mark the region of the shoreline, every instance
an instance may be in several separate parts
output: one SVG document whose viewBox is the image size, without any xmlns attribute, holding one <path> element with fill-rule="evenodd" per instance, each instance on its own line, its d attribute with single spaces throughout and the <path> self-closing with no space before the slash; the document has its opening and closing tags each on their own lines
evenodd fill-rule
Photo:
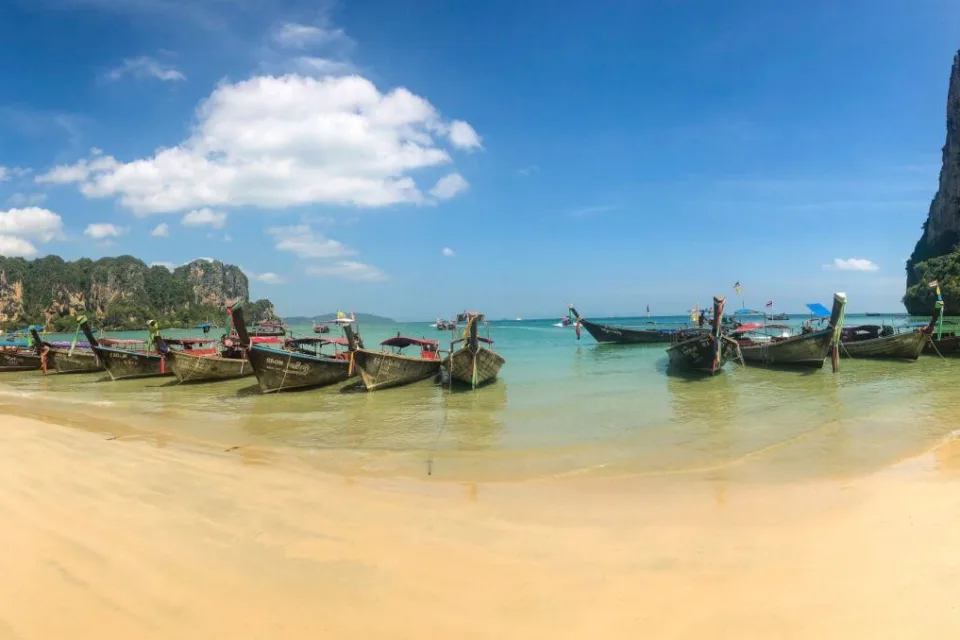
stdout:
<svg viewBox="0 0 960 640">
<path fill-rule="evenodd" d="M 923 455 L 855 480 L 772 484 L 731 482 L 720 471 L 697 478 L 568 478 L 529 482 L 475 483 L 430 479 L 391 479 L 334 475 L 284 457 L 266 459 L 174 441 L 112 440 L 84 430 L 3 414 L 0 442 L 6 461 L 0 468 L 1 574 L 11 578 L 0 583 L 0 638 L 94 637 L 99 638 L 322 637 L 404 638 L 441 633 L 460 638 L 705 637 L 947 637 L 960 628 L 949 587 L 960 574 L 960 559 L 950 524 L 960 518 L 960 442 L 950 439 Z"/>
</svg>

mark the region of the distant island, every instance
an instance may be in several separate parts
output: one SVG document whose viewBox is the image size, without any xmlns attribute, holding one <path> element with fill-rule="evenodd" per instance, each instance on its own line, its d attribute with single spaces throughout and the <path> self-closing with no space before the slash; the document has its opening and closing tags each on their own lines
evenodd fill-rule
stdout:
<svg viewBox="0 0 960 640">
<path fill-rule="evenodd" d="M 310 324 L 314 322 L 321 322 L 333 320 L 337 318 L 337 312 L 332 312 L 324 314 L 318 315 L 312 317 L 302 316 L 283 317 L 283 321 L 289 325 L 299 325 Z M 377 324 L 396 324 L 395 320 L 389 318 L 366 313 L 355 313 L 354 315 L 358 323 Z"/>
<path fill-rule="evenodd" d="M 106 257 L 95 261 L 87 258 L 70 261 L 52 255 L 33 260 L 0 256 L 0 328 L 7 330 L 20 328 L 30 324 L 39 324 L 50 330 L 72 332 L 76 327 L 75 317 L 83 313 L 96 325 L 106 329 L 145 329 L 148 320 L 156 320 L 164 327 L 191 327 L 201 322 L 224 323 L 226 305 L 238 300 L 243 301 L 246 318 L 252 323 L 275 318 L 274 308 L 269 300 L 249 301 L 248 278 L 239 267 L 216 261 L 199 259 L 173 269 L 157 265 L 151 266 L 132 256 Z"/>
</svg>

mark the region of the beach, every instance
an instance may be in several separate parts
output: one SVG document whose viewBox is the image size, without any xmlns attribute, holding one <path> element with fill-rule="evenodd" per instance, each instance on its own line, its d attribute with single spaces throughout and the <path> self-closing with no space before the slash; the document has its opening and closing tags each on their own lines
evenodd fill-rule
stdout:
<svg viewBox="0 0 960 640">
<path fill-rule="evenodd" d="M 225 450 L 217 445 L 152 433 L 112 433 L 53 424 L 8 413 L 0 415 L 0 523 L 0 638 L 505 638 L 663 637 L 672 638 L 950 637 L 960 632 L 952 588 L 960 576 L 960 557 L 952 524 L 960 520 L 960 445 L 948 437 L 928 452 L 858 478 L 773 483 L 727 480 L 722 472 L 649 477 L 549 478 L 480 483 L 424 478 L 387 478 L 324 472 L 294 456 L 251 446 Z"/>
</svg>

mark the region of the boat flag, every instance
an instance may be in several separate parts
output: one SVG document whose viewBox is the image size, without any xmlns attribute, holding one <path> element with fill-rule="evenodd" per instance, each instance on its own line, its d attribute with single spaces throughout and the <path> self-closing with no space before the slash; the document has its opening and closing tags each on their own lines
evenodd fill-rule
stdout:
<svg viewBox="0 0 960 640">
<path fill-rule="evenodd" d="M 736 281 L 734 287 L 735 290 L 738 296 L 742 295 L 741 289 L 741 285 L 739 281 Z"/>
<path fill-rule="evenodd" d="M 938 280 L 934 280 L 929 283 L 929 287 L 931 288 L 935 288 L 938 299 L 938 300 L 941 299 L 941 291 L 940 289 Z"/>
<path fill-rule="evenodd" d="M 773 308 L 774 304 L 775 303 L 771 300 L 766 302 L 766 307 L 769 308 Z"/>
</svg>

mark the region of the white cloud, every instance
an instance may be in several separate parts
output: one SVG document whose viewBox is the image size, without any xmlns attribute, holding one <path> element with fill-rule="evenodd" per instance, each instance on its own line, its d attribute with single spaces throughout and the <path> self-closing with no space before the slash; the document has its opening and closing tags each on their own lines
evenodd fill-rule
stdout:
<svg viewBox="0 0 960 640">
<path fill-rule="evenodd" d="M 482 140 L 473 127 L 466 122 L 459 120 L 451 122 L 449 129 L 448 136 L 451 142 L 458 148 L 469 150 L 477 149 L 482 147 Z"/>
<path fill-rule="evenodd" d="M 307 268 L 307 273 L 311 275 L 325 277 L 337 277 L 349 280 L 374 282 L 387 280 L 386 275 L 374 266 L 362 263 L 350 261 L 340 261 L 329 265 L 321 265 L 311 266 Z"/>
<path fill-rule="evenodd" d="M 177 266 L 171 262 L 159 261 L 157 262 L 152 262 L 150 266 L 152 267 L 157 266 L 163 267 L 167 269 L 172 272 Z"/>
<path fill-rule="evenodd" d="M 295 68 L 300 72 L 306 75 L 330 76 L 345 75 L 353 73 L 357 70 L 352 63 L 327 58 L 306 56 L 300 56 L 295 59 Z"/>
<path fill-rule="evenodd" d="M 184 74 L 172 66 L 160 62 L 148 56 L 141 56 L 125 59 L 120 66 L 109 71 L 103 76 L 106 81 L 117 81 L 127 75 L 140 79 L 155 79 L 163 81 L 182 81 L 187 78 Z"/>
<path fill-rule="evenodd" d="M 427 100 L 401 87 L 383 94 L 368 80 L 359 76 L 313 78 L 290 73 L 281 77 L 261 76 L 237 83 L 222 82 L 199 106 L 192 136 L 176 146 L 158 150 L 154 156 L 121 164 L 108 154 L 56 168 L 37 179 L 42 182 L 80 182 L 81 193 L 91 198 L 118 197 L 122 205 L 140 214 L 181 211 L 208 206 L 249 206 L 277 208 L 308 204 L 327 204 L 380 207 L 398 203 L 417 203 L 425 201 L 411 174 L 417 170 L 451 163 L 451 156 L 436 141 L 456 130 L 454 145 L 472 149 L 474 142 L 465 123 L 450 126 Z"/>
<path fill-rule="evenodd" d="M 430 194 L 441 199 L 449 199 L 469 188 L 469 183 L 458 173 L 453 173 L 442 177 L 430 191 Z"/>
<path fill-rule="evenodd" d="M 101 240 L 118 237 L 124 233 L 126 229 L 121 229 L 110 223 L 91 223 L 84 229 L 84 234 L 96 240 Z"/>
<path fill-rule="evenodd" d="M 518 169 L 518 174 L 524 177 L 528 177 L 539 172 L 539 165 L 531 165 L 529 166 Z"/>
<path fill-rule="evenodd" d="M 169 237 L 169 225 L 166 223 L 160 223 L 149 233 L 153 237 Z"/>
<path fill-rule="evenodd" d="M 622 207 L 615 205 L 597 205 L 591 206 L 582 207 L 571 212 L 571 216 L 576 217 L 580 217 L 603 213 L 611 212 L 620 210 Z"/>
<path fill-rule="evenodd" d="M 111 156 L 103 156 L 99 150 L 94 147 L 91 160 L 82 159 L 73 165 L 59 165 L 50 171 L 35 178 L 36 183 L 47 183 L 62 184 L 87 181 L 95 174 L 112 171 L 118 167 L 119 163 Z"/>
<path fill-rule="evenodd" d="M 37 251 L 34 245 L 24 239 L 12 236 L 0 234 L 0 255 L 5 256 L 27 256 L 35 254 Z"/>
<path fill-rule="evenodd" d="M 454 250 L 448 247 L 444 247 L 442 250 L 442 255 L 446 257 L 453 257 L 456 255 Z"/>
<path fill-rule="evenodd" d="M 42 204 L 47 198 L 46 194 L 40 193 L 31 194 L 19 193 L 13 193 L 8 199 L 8 203 L 15 206 L 32 205 Z"/>
<path fill-rule="evenodd" d="M 303 224 L 299 225 L 267 228 L 266 232 L 274 237 L 275 246 L 278 250 L 290 252 L 302 258 L 334 258 L 352 255 L 357 253 L 338 241 L 327 238 L 322 234 L 314 231 L 309 225 Z"/>
<path fill-rule="evenodd" d="M 265 273 L 252 275 L 253 279 L 268 285 L 281 284 L 285 282 L 285 279 L 277 274 L 270 272 Z"/>
<path fill-rule="evenodd" d="M 273 40 L 281 46 L 291 48 L 304 48 L 308 46 L 335 46 L 344 47 L 352 45 L 352 41 L 341 28 L 329 29 L 317 26 L 294 23 L 286 23 L 279 26 L 273 33 Z"/>
<path fill-rule="evenodd" d="M 6 167 L 0 166 L 0 182 L 3 182 L 9 179 L 10 173 Z"/>
<path fill-rule="evenodd" d="M 14 208 L 4 211 L 0 211 L 0 235 L 9 236 L 23 236 L 33 238 L 43 242 L 48 242 L 62 237 L 62 220 L 60 216 L 47 209 L 35 207 L 27 207 L 25 208 Z"/>
<path fill-rule="evenodd" d="M 878 271 L 880 267 L 871 261 L 866 259 L 854 258 L 845 259 L 835 258 L 832 264 L 824 265 L 824 269 L 829 270 L 858 271 L 864 271 L 869 272 L 874 271 Z"/>
<path fill-rule="evenodd" d="M 220 229 L 224 228 L 228 215 L 224 212 L 211 210 L 210 208 L 204 208 L 191 211 L 184 215 L 181 221 L 183 225 L 196 227 L 201 226 L 209 226 L 216 229 Z"/>
</svg>

